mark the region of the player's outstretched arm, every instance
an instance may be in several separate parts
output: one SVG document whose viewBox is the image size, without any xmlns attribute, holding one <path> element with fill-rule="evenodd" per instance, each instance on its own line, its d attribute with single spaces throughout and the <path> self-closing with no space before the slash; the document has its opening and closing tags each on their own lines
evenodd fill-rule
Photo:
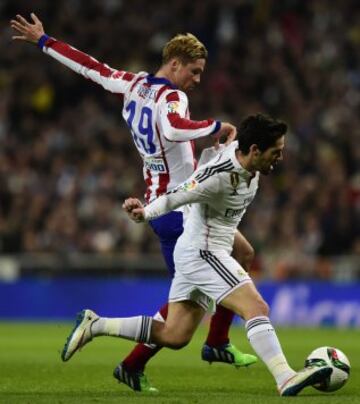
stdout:
<svg viewBox="0 0 360 404">
<path fill-rule="evenodd" d="M 135 75 L 129 72 L 116 70 L 90 56 L 63 42 L 48 36 L 45 32 L 42 23 L 34 13 L 31 13 L 31 21 L 27 21 L 24 17 L 18 14 L 15 19 L 11 19 L 11 26 L 17 34 L 12 37 L 15 40 L 21 40 L 36 44 L 42 51 L 69 68 L 75 72 L 100 85 L 106 90 L 114 93 L 123 94 L 131 85 Z"/>
<path fill-rule="evenodd" d="M 42 23 L 37 16 L 33 13 L 30 14 L 32 22 L 27 21 L 25 18 L 18 14 L 15 19 L 11 20 L 11 27 L 16 31 L 17 35 L 12 36 L 12 40 L 21 40 L 37 44 L 40 38 L 45 34 Z"/>
</svg>

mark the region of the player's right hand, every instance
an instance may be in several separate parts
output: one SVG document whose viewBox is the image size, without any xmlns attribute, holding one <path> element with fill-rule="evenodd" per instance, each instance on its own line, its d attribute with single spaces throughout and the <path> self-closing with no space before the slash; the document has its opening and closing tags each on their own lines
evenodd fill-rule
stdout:
<svg viewBox="0 0 360 404">
<path fill-rule="evenodd" d="M 45 34 L 42 23 L 34 13 L 31 13 L 31 18 L 33 23 L 29 22 L 23 17 L 20 14 L 16 15 L 16 19 L 11 20 L 11 27 L 15 30 L 17 34 L 22 34 L 20 35 L 16 35 L 12 36 L 12 40 L 22 40 L 27 41 L 33 43 L 37 43 L 41 37 L 41 36 Z"/>
<path fill-rule="evenodd" d="M 124 202 L 122 206 L 132 220 L 138 223 L 144 221 L 145 219 L 145 213 L 143 205 L 139 199 L 135 198 L 129 198 L 124 201 Z"/>
<path fill-rule="evenodd" d="M 226 147 L 227 146 L 232 143 L 235 139 L 237 134 L 237 130 L 235 126 L 231 124 L 226 122 L 222 122 L 219 130 L 215 135 L 215 141 L 214 145 L 215 149 L 218 149 L 220 144 L 220 139 L 223 137 L 227 137 L 224 143 Z"/>
</svg>

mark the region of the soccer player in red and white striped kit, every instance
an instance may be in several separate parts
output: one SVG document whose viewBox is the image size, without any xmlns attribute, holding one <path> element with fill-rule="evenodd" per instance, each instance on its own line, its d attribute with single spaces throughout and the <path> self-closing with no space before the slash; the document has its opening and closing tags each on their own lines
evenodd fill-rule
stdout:
<svg viewBox="0 0 360 404">
<path fill-rule="evenodd" d="M 194 154 L 194 140 L 207 136 L 212 136 L 216 145 L 221 137 L 226 137 L 226 144 L 230 144 L 236 136 L 236 128 L 231 124 L 211 119 L 199 121 L 191 120 L 186 93 L 198 85 L 206 63 L 207 51 L 204 45 L 192 34 L 178 35 L 171 39 L 163 48 L 162 64 L 155 75 L 146 72 L 132 73 L 127 71 L 114 69 L 65 43 L 46 35 L 40 20 L 32 13 L 30 22 L 18 14 L 11 22 L 11 27 L 18 33 L 12 38 L 37 44 L 42 51 L 79 74 L 102 86 L 106 90 L 122 97 L 123 101 L 122 114 L 129 128 L 135 145 L 143 160 L 143 173 L 146 186 L 145 201 L 149 203 L 161 195 L 174 189 L 191 175 L 196 168 L 196 160 Z M 219 306 L 211 321 L 209 333 L 202 350 L 202 359 L 211 363 L 217 361 L 229 363 L 237 366 L 247 366 L 257 361 L 255 356 L 242 353 L 229 342 L 228 333 L 234 314 L 223 306 Z M 133 350 L 114 370 L 114 376 L 134 390 L 139 391 L 157 391 L 149 383 L 144 373 L 145 363 L 161 349 L 153 345 L 138 344 Z M 173 254 L 176 242 L 183 231 L 183 223 L 186 217 L 186 208 L 182 208 L 149 222 L 160 241 L 163 255 L 171 276 L 175 275 Z M 242 234 L 237 231 L 232 253 L 245 269 L 249 270 L 254 254 L 252 247 Z M 167 303 L 154 315 L 155 319 L 164 321 L 167 315 Z"/>
</svg>

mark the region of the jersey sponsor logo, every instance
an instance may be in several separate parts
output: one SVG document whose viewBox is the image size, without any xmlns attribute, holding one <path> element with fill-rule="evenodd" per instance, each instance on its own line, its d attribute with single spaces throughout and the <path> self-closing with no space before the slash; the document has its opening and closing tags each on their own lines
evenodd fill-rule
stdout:
<svg viewBox="0 0 360 404">
<path fill-rule="evenodd" d="M 179 109 L 179 105 L 180 105 L 178 101 L 172 101 L 167 103 L 167 107 L 168 113 L 177 113 L 178 109 Z"/>
<path fill-rule="evenodd" d="M 228 218 L 234 218 L 241 217 L 244 211 L 244 208 L 236 209 L 227 208 L 225 212 L 225 217 Z"/>
<path fill-rule="evenodd" d="M 166 166 L 164 160 L 161 158 L 145 158 L 144 161 L 144 165 L 145 169 L 146 169 L 160 173 L 167 173 Z"/>
<path fill-rule="evenodd" d="M 236 218 L 242 216 L 242 215 L 247 207 L 248 207 L 254 198 L 255 196 L 255 192 L 254 194 L 247 196 L 249 197 L 244 197 L 243 201 L 241 202 L 241 206 L 237 209 L 235 209 L 227 208 L 225 212 L 225 217 L 230 218 Z"/>
</svg>

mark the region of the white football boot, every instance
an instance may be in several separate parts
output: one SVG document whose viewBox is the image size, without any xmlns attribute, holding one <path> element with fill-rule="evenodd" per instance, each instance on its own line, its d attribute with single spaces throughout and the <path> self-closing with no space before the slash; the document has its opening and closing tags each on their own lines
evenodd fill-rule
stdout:
<svg viewBox="0 0 360 404">
<path fill-rule="evenodd" d="M 80 349 L 86 344 L 91 341 L 93 337 L 91 332 L 91 328 L 92 324 L 100 318 L 97 314 L 87 308 L 78 313 L 75 326 L 68 337 L 61 354 L 62 361 L 68 361 L 73 355 L 76 351 Z"/>
<path fill-rule="evenodd" d="M 320 367 L 316 366 L 306 367 L 287 380 L 283 385 L 278 388 L 280 396 L 295 396 L 302 390 L 306 387 L 322 382 L 330 376 L 332 372 L 332 368 L 329 366 L 324 366 Z"/>
</svg>

